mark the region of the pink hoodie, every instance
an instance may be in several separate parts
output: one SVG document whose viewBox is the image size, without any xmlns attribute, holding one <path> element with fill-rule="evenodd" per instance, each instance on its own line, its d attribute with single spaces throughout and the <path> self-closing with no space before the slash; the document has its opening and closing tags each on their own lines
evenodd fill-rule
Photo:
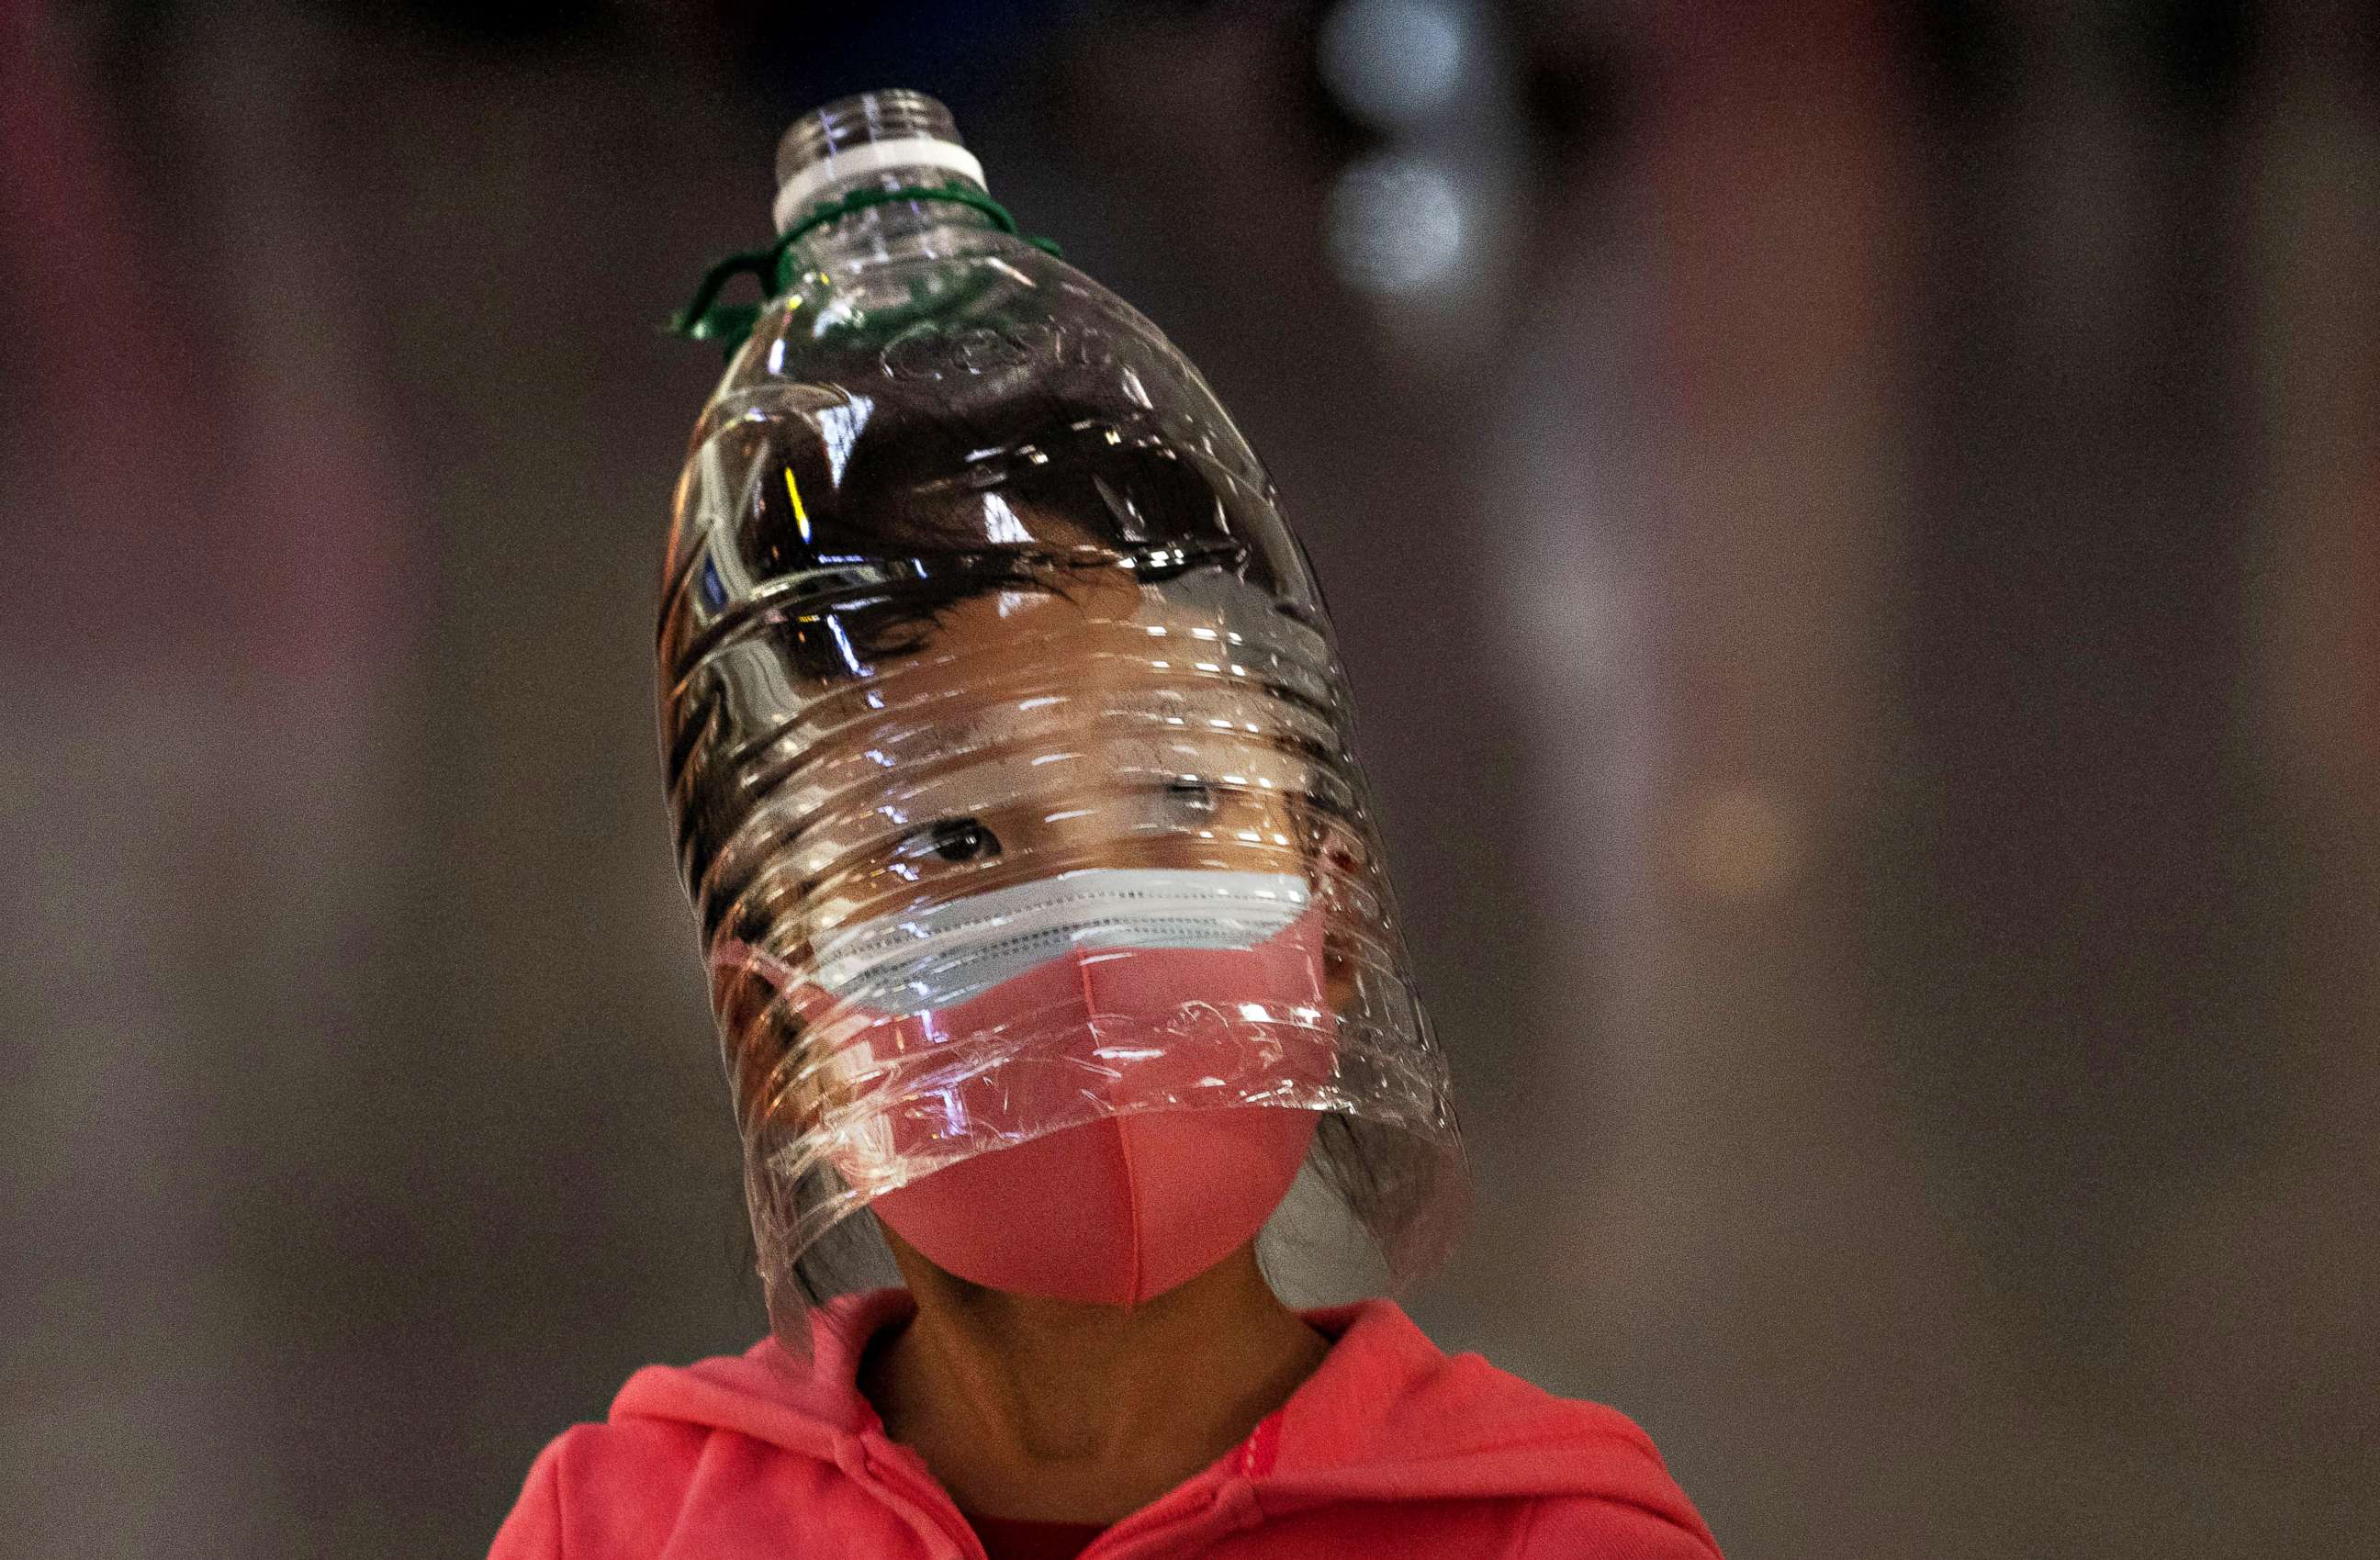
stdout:
<svg viewBox="0 0 2380 1560">
<path fill-rule="evenodd" d="M 1716 1560 L 1717 1544 L 1640 1428 L 1609 1407 L 1555 1397 L 1468 1353 L 1450 1360 L 1389 1300 L 1302 1313 L 1334 1344 L 1319 1368 L 1234 1451 L 1098 1536 L 1080 1560 L 1270 1560 L 1594 1557 L 1597 1560 Z M 607 1423 L 574 1426 L 544 1449 L 495 1542 L 490 1560 L 758 1560 L 760 1556 L 907 1560 L 983 1560 L 983 1546 L 917 1454 L 892 1440 L 854 1383 L 868 1336 L 910 1312 L 907 1291 L 892 1288 L 842 1298 L 814 1312 L 812 1365 L 765 1340 L 741 1357 L 638 1371 L 616 1397 Z"/>
</svg>

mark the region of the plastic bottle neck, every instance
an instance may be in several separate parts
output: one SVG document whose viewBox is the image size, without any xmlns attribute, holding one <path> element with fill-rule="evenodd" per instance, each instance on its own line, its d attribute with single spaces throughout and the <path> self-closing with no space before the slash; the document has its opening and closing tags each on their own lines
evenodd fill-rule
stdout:
<svg viewBox="0 0 2380 1560">
<path fill-rule="evenodd" d="M 998 230 L 986 213 L 954 200 L 885 200 L 818 225 L 796 240 L 788 254 L 789 270 L 796 274 L 812 271 L 844 272 L 903 259 L 928 258 L 973 244 L 979 234 Z M 932 187 L 956 183 L 980 193 L 984 186 L 942 165 L 907 163 L 849 176 L 820 187 L 804 200 L 794 222 L 820 206 L 862 190 Z"/>
<path fill-rule="evenodd" d="M 823 206 L 862 191 L 958 186 L 979 194 L 987 193 L 980 163 L 964 145 L 947 107 L 928 95 L 905 88 L 858 94 L 828 103 L 795 121 L 780 142 L 777 159 L 778 190 L 771 212 L 779 234 L 792 232 Z M 895 200 L 866 207 L 804 232 L 788 256 L 797 271 L 846 270 L 913 256 L 932 256 L 993 225 L 986 215 L 956 201 Z"/>
</svg>

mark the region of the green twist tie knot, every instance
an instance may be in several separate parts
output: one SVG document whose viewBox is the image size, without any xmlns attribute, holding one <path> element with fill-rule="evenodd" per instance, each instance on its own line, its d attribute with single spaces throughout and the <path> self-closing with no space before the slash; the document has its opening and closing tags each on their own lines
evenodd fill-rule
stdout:
<svg viewBox="0 0 2380 1560">
<path fill-rule="evenodd" d="M 986 214 L 1002 232 L 1016 236 L 1057 258 L 1064 258 L 1058 245 L 1049 238 L 1021 235 L 1013 215 L 988 194 L 955 184 L 942 186 L 859 189 L 815 208 L 767 248 L 728 255 L 708 269 L 687 306 L 663 326 L 666 331 L 690 340 L 721 342 L 724 357 L 731 357 L 748 336 L 767 305 L 789 287 L 792 278 L 784 273 L 794 245 L 809 232 L 869 207 L 899 201 L 940 200 L 965 205 Z M 763 289 L 763 300 L 756 304 L 718 303 L 718 296 L 737 275 L 753 274 Z"/>
</svg>

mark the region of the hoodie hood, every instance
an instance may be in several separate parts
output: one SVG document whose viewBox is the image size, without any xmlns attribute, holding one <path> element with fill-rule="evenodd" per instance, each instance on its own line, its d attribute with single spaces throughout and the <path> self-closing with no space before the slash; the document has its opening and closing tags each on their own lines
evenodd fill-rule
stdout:
<svg viewBox="0 0 2380 1560">
<path fill-rule="evenodd" d="M 1456 1498 L 1584 1496 L 1631 1505 L 1711 1541 L 1643 1430 L 1613 1409 L 1550 1395 L 1471 1353 L 1446 1357 L 1391 1300 L 1300 1312 L 1333 1344 L 1319 1368 L 1239 1446 L 1196 1477 L 1110 1529 L 1094 1550 L 1100 1557 L 1138 1553 L 1136 1539 L 1190 1521 L 1244 1527 L 1314 1506 Z M 884 1481 L 887 1499 L 917 1521 L 939 1502 L 953 1523 L 962 1520 L 919 1457 L 885 1436 L 882 1422 L 856 1385 L 860 1360 L 873 1335 L 915 1312 L 907 1291 L 890 1288 L 841 1297 L 811 1312 L 811 1357 L 807 1362 L 769 1338 L 739 1357 L 638 1371 L 613 1405 L 613 1422 L 637 1419 L 727 1430 Z"/>
</svg>

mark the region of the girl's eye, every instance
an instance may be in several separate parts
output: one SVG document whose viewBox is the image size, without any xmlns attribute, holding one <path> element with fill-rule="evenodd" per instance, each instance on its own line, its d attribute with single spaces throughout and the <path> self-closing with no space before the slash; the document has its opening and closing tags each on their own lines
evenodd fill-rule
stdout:
<svg viewBox="0 0 2380 1560">
<path fill-rule="evenodd" d="M 997 857 L 1002 852 L 1001 842 L 993 832 L 973 817 L 942 819 L 932 826 L 927 837 L 935 853 L 946 862 L 964 862 Z"/>
<path fill-rule="evenodd" d="M 1172 780 L 1167 787 L 1167 794 L 1171 803 L 1181 811 L 1197 818 L 1212 817 L 1220 804 L 1214 788 L 1196 778 L 1183 777 Z"/>
</svg>

